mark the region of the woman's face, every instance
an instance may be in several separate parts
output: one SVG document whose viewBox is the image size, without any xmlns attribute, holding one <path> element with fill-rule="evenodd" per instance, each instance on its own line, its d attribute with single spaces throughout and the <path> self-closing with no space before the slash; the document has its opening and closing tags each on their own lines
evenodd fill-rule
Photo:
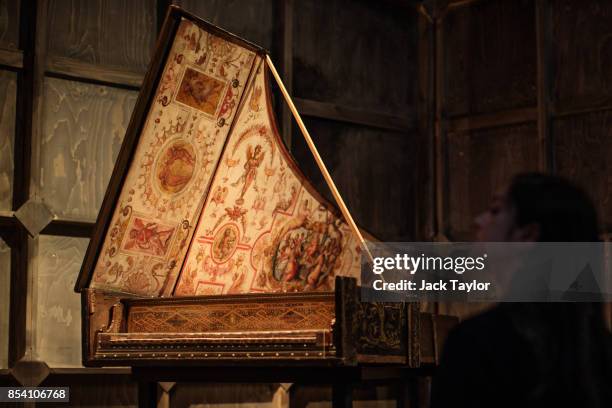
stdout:
<svg viewBox="0 0 612 408">
<path fill-rule="evenodd" d="M 506 191 L 493 195 L 489 209 L 475 218 L 475 223 L 477 230 L 476 241 L 485 242 L 535 242 L 539 240 L 540 232 L 539 225 L 535 224 L 529 224 L 522 226 L 517 225 L 516 220 L 516 211 Z"/>
<path fill-rule="evenodd" d="M 474 221 L 477 229 L 476 237 L 478 241 L 485 242 L 496 242 L 513 241 L 512 236 L 515 229 L 515 212 L 513 207 L 507 198 L 507 193 L 498 193 L 493 195 L 489 208 L 484 212 L 476 217 Z"/>
</svg>

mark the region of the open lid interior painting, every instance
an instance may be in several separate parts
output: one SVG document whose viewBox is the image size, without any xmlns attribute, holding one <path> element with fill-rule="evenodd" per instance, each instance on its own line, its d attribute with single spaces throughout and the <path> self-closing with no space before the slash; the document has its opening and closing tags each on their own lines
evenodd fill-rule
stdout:
<svg viewBox="0 0 612 408">
<path fill-rule="evenodd" d="M 264 50 L 217 28 L 177 8 L 171 8 L 159 40 L 155 57 L 149 68 L 90 243 L 75 290 L 90 288 L 147 297 L 183 296 L 288 291 L 333 291 L 334 276 L 359 276 L 360 264 L 359 238 L 354 234 L 336 208 L 323 198 L 301 172 L 279 135 L 271 103 L 270 74 Z"/>
</svg>

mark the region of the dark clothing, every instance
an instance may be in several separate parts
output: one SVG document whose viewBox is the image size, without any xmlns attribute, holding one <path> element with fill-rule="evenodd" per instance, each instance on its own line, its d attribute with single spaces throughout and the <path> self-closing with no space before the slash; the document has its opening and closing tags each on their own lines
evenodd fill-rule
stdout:
<svg viewBox="0 0 612 408">
<path fill-rule="evenodd" d="M 503 304 L 458 325 L 449 335 L 432 386 L 432 408 L 457 407 L 520 407 L 551 406 L 612 407 L 610 396 L 612 385 L 609 368 L 610 336 L 605 332 L 598 332 L 596 345 L 588 345 L 560 340 L 568 330 L 563 323 L 557 324 L 556 320 L 565 313 L 570 313 L 563 321 L 572 319 L 571 310 L 581 307 L 577 305 Z M 572 358 L 584 354 L 577 351 L 568 357 L 567 345 L 584 348 L 590 351 L 597 347 L 594 360 L 598 361 L 595 366 L 583 367 Z M 580 367 L 589 372 L 581 375 Z M 580 330 L 578 326 L 572 330 Z"/>
</svg>

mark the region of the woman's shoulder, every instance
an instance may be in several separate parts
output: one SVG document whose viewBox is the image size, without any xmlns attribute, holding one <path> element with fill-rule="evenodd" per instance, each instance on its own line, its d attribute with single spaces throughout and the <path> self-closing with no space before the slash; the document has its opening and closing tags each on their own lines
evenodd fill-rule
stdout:
<svg viewBox="0 0 612 408">
<path fill-rule="evenodd" d="M 473 335 L 484 331 L 492 334 L 494 332 L 512 330 L 512 322 L 506 307 L 502 305 L 497 305 L 475 316 L 469 318 L 461 322 L 452 329 L 449 335 L 458 336 L 462 336 Z"/>
</svg>

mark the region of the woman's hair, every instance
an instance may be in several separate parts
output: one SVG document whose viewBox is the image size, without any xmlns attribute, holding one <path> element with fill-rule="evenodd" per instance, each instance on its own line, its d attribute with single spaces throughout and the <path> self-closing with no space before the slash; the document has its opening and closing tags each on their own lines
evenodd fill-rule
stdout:
<svg viewBox="0 0 612 408">
<path fill-rule="evenodd" d="M 538 224 L 540 228 L 539 242 L 599 242 L 597 214 L 593 203 L 585 191 L 562 177 L 538 173 L 525 173 L 514 176 L 508 191 L 508 198 L 515 211 L 517 225 L 521 226 L 532 223 Z"/>
<path fill-rule="evenodd" d="M 606 328 L 601 303 L 567 303 L 536 303 L 506 304 L 505 308 L 518 331 L 530 346 L 534 361 L 534 368 L 538 373 L 538 383 L 532 393 L 533 404 L 557 401 L 567 406 L 601 407 L 609 406 L 612 380 L 611 374 L 612 356 L 610 349 L 610 336 Z M 538 224 L 540 233 L 539 242 L 599 242 L 597 215 L 592 201 L 582 189 L 561 177 L 537 173 L 526 173 L 514 176 L 508 191 L 507 198 L 514 209 L 516 225 Z"/>
</svg>

